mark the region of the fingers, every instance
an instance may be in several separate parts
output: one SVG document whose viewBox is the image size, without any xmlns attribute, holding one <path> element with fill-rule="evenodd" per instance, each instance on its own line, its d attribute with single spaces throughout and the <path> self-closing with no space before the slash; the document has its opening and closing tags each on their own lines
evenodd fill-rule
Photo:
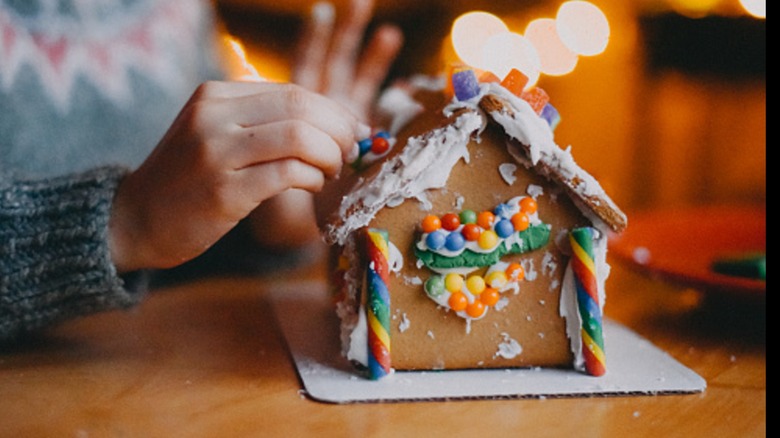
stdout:
<svg viewBox="0 0 780 438">
<path fill-rule="evenodd" d="M 258 204 L 280 193 L 292 188 L 302 189 L 307 191 L 314 192 L 321 190 L 325 182 L 325 175 L 316 167 L 295 159 L 285 159 L 258 164 L 245 169 L 240 172 L 240 180 L 236 182 L 246 194 L 251 192 L 256 204 Z"/>
<path fill-rule="evenodd" d="M 278 85 L 272 90 L 254 95 L 245 96 L 217 103 L 219 107 L 213 110 L 213 118 L 220 118 L 226 123 L 232 123 L 248 130 L 244 135 L 253 135 L 251 128 L 285 121 L 298 122 L 302 125 L 308 125 L 322 132 L 333 140 L 341 150 L 344 160 L 348 159 L 352 153 L 356 139 L 364 138 L 370 135 L 370 128 L 362 123 L 349 111 L 339 104 L 323 96 L 305 90 L 297 85 Z M 284 131 L 288 133 L 286 139 L 290 141 L 289 131 Z"/>
<path fill-rule="evenodd" d="M 298 50 L 298 55 L 292 81 L 310 90 L 318 91 L 322 88 L 321 73 L 325 67 L 330 47 L 329 42 L 332 36 L 335 19 L 335 10 L 332 4 L 325 2 L 318 2 L 312 7 L 310 20 L 307 21 Z"/>
<path fill-rule="evenodd" d="M 240 137 L 234 143 L 237 149 L 231 156 L 230 165 L 236 169 L 242 169 L 264 163 L 293 158 L 318 168 L 326 177 L 333 178 L 340 172 L 344 160 L 344 154 L 338 144 L 324 132 L 306 123 L 298 121 L 281 121 L 245 128 L 235 134 Z"/>
<path fill-rule="evenodd" d="M 357 68 L 357 72 L 354 80 L 351 99 L 355 102 L 358 107 L 369 107 L 386 77 L 392 63 L 396 57 L 403 43 L 403 34 L 396 26 L 384 25 L 378 29 L 371 39 Z"/>
<path fill-rule="evenodd" d="M 362 40 L 366 27 L 371 18 L 373 6 L 373 0 L 350 0 L 350 8 L 346 20 L 336 31 L 331 48 L 331 53 L 327 67 L 327 85 L 329 95 L 338 97 L 343 96 L 348 96 L 354 73 L 355 60 L 359 53 Z"/>
</svg>

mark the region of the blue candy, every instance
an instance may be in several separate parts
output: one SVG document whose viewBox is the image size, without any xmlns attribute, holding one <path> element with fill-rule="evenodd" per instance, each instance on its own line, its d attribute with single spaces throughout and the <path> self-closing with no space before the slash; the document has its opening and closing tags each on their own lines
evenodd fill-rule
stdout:
<svg viewBox="0 0 780 438">
<path fill-rule="evenodd" d="M 498 236 L 502 238 L 506 238 L 512 235 L 514 231 L 514 227 L 510 219 L 502 219 L 494 225 L 494 230 Z"/>
<path fill-rule="evenodd" d="M 549 103 L 547 103 L 543 108 L 540 116 L 547 121 L 553 131 L 554 131 L 560 122 L 562 118 L 556 108 Z"/>
<path fill-rule="evenodd" d="M 458 100 L 463 101 L 468 100 L 478 95 L 480 90 L 478 80 L 473 70 L 468 69 L 455 72 L 452 76 L 452 80 L 453 90 Z"/>
<path fill-rule="evenodd" d="M 444 232 L 438 230 L 436 231 L 430 232 L 426 238 L 426 244 L 429 249 L 436 250 L 441 249 L 445 244 L 446 238 Z"/>
<path fill-rule="evenodd" d="M 448 250 L 453 251 L 457 251 L 461 249 L 465 246 L 465 239 L 459 231 L 453 231 L 446 237 L 445 246 Z"/>
</svg>

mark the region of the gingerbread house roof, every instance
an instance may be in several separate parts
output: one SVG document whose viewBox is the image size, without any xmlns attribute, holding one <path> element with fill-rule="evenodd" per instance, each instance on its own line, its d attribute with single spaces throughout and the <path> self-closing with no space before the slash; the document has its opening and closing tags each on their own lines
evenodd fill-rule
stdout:
<svg viewBox="0 0 780 438">
<path fill-rule="evenodd" d="M 433 85 L 418 80 L 415 85 L 391 89 L 380 101 L 380 108 L 390 115 L 388 122 L 390 132 L 398 142 L 390 152 L 362 171 L 356 172 L 337 182 L 336 196 L 317 206 L 321 209 L 330 209 L 322 226 L 327 243 L 343 244 L 350 233 L 367 225 L 381 209 L 412 199 L 425 203 L 428 191 L 445 187 L 452 167 L 461 159 L 467 162 L 471 159 L 467 145 L 473 140 L 479 141 L 481 132 L 491 123 L 501 127 L 506 135 L 508 151 L 518 164 L 532 170 L 561 186 L 583 213 L 596 227 L 605 231 L 620 232 L 628 225 L 626 216 L 604 191 L 598 181 L 584 170 L 574 161 L 570 149 L 563 149 L 554 142 L 551 126 L 527 102 L 496 83 L 481 83 L 479 94 L 466 101 L 446 101 L 441 98 L 433 103 L 428 99 L 417 100 L 420 91 L 431 95 Z M 436 111 L 442 117 L 432 128 L 419 135 L 404 138 L 403 127 L 425 111 Z M 440 91 L 432 94 L 444 97 Z"/>
</svg>

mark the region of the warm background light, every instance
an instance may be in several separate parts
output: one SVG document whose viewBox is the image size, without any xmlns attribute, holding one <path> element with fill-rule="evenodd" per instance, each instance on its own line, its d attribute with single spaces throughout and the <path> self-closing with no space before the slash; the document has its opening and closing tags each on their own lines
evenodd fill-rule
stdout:
<svg viewBox="0 0 780 438">
<path fill-rule="evenodd" d="M 717 8 L 719 4 L 723 0 L 668 0 L 670 8 L 683 15 L 694 17 L 698 17 L 706 15 Z"/>
<path fill-rule="evenodd" d="M 478 68 L 485 69 L 483 65 L 483 57 L 486 41 L 493 36 L 508 31 L 506 24 L 498 17 L 490 13 L 479 11 L 474 11 L 462 15 L 453 22 L 451 37 L 452 43 L 455 51 L 461 60 L 468 65 Z"/>
<path fill-rule="evenodd" d="M 490 37 L 486 42 L 484 48 L 484 63 L 485 69 L 492 72 L 500 78 L 503 78 L 514 68 L 524 73 L 529 79 L 526 88 L 530 88 L 538 81 L 540 74 L 540 62 L 538 53 L 530 41 L 520 34 L 509 32 L 504 32 Z"/>
<path fill-rule="evenodd" d="M 609 23 L 604 13 L 592 3 L 584 1 L 569 1 L 564 3 L 559 7 L 556 17 L 556 21 L 558 34 L 565 45 L 574 52 L 580 55 L 589 56 L 600 54 L 605 50 L 609 40 L 610 32 Z"/>
<path fill-rule="evenodd" d="M 760 18 L 766 18 L 766 0 L 740 0 L 741 5 L 747 12 L 755 17 Z"/>
<path fill-rule="evenodd" d="M 556 76 L 564 75 L 573 71 L 577 64 L 578 60 L 578 55 L 570 50 L 562 41 L 558 35 L 556 28 L 556 20 L 549 18 L 539 18 L 530 22 L 526 28 L 524 35 L 536 48 L 539 56 L 541 72 L 547 75 Z"/>
</svg>

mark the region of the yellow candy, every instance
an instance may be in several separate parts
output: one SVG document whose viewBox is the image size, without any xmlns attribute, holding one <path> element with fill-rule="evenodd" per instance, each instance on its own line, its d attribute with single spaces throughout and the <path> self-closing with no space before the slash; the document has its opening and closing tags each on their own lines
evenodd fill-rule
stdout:
<svg viewBox="0 0 780 438">
<path fill-rule="evenodd" d="M 458 274 L 452 273 L 448 273 L 445 278 L 445 287 L 448 291 L 452 293 L 460 291 L 462 288 L 464 281 L 462 276 Z"/>
<path fill-rule="evenodd" d="M 504 287 L 508 281 L 508 278 L 506 273 L 502 271 L 493 271 L 486 276 L 485 280 L 489 286 L 495 288 L 500 289 Z"/>
<path fill-rule="evenodd" d="M 467 288 L 471 293 L 476 295 L 480 294 L 484 291 L 486 287 L 485 280 L 480 275 L 474 275 L 469 277 L 466 281 Z"/>
<path fill-rule="evenodd" d="M 495 247 L 498 242 L 498 235 L 494 231 L 490 230 L 486 230 L 479 235 L 478 242 L 480 248 L 485 249 L 491 249 Z"/>
</svg>

